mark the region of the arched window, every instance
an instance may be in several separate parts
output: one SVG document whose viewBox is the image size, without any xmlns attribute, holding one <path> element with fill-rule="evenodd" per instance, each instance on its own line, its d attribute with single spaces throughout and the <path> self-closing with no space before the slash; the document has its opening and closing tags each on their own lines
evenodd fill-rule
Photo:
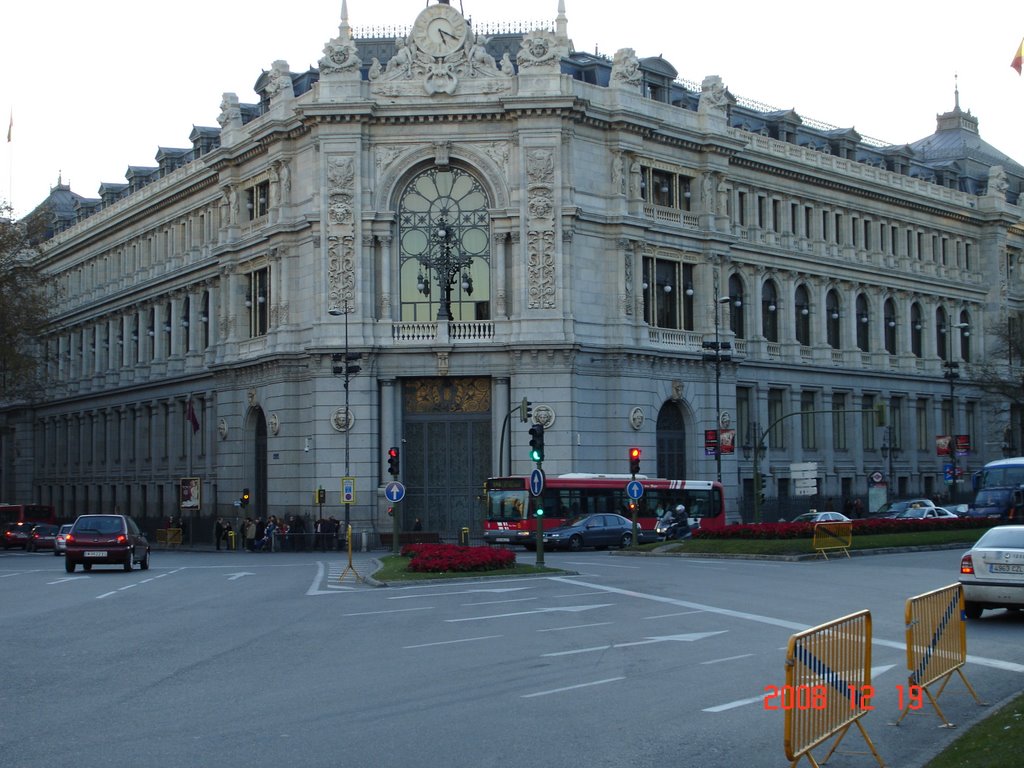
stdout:
<svg viewBox="0 0 1024 768">
<path fill-rule="evenodd" d="M 923 356 L 922 342 L 923 338 L 923 326 L 921 309 L 919 304 L 915 302 L 911 307 L 910 313 L 911 331 L 911 351 L 914 356 L 920 358 Z"/>
<path fill-rule="evenodd" d="M 885 327 L 884 331 L 885 339 L 885 348 L 888 353 L 892 355 L 897 354 L 897 348 L 896 341 L 897 337 L 896 330 L 897 323 L 896 318 L 896 309 L 892 298 L 885 301 L 884 310 L 884 317 Z"/>
<path fill-rule="evenodd" d="M 858 294 L 856 301 L 856 326 L 857 346 L 862 352 L 870 352 L 870 314 L 868 301 L 864 294 Z"/>
<path fill-rule="evenodd" d="M 762 286 L 762 332 L 766 340 L 770 342 L 779 342 L 778 323 L 778 295 L 775 283 L 769 280 Z"/>
<path fill-rule="evenodd" d="M 745 338 L 744 311 L 743 313 L 744 299 L 744 292 L 743 283 L 738 275 L 732 275 L 729 280 L 729 325 L 731 330 L 737 338 Z"/>
<path fill-rule="evenodd" d="M 839 299 L 837 292 L 834 289 L 829 291 L 826 297 L 826 308 L 827 316 L 826 320 L 827 338 L 827 343 L 834 349 L 840 349 L 841 345 L 841 315 Z"/>
<path fill-rule="evenodd" d="M 810 314 L 811 310 L 808 291 L 805 285 L 801 285 L 797 287 L 794 296 L 794 323 L 796 340 L 803 346 L 809 346 L 811 342 L 810 333 Z"/>
<path fill-rule="evenodd" d="M 401 195 L 398 208 L 401 319 L 407 321 L 443 318 L 447 312 L 454 321 L 490 319 L 490 224 L 487 195 L 479 181 L 467 172 L 455 167 L 431 167 L 412 178 Z"/>
</svg>

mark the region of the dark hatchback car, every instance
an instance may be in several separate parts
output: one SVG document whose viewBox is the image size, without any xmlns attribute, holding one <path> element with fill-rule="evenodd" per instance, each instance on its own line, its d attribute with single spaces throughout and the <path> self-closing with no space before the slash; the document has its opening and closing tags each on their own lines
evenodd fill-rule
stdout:
<svg viewBox="0 0 1024 768">
<path fill-rule="evenodd" d="M 0 544 L 5 550 L 15 547 L 24 549 L 28 549 L 32 528 L 39 523 L 33 522 L 17 522 L 7 524 L 0 535 Z"/>
<path fill-rule="evenodd" d="M 124 515 L 108 514 L 79 516 L 66 538 L 65 568 L 67 572 L 73 573 L 78 565 L 82 565 L 84 570 L 89 571 L 95 565 L 121 565 L 125 571 L 130 571 L 137 562 L 143 570 L 148 570 L 150 561 L 150 546 L 146 537 L 131 518 Z"/>
<path fill-rule="evenodd" d="M 27 551 L 32 552 L 45 549 L 53 550 L 55 547 L 55 542 L 56 536 L 59 530 L 59 526 L 43 523 L 39 523 L 32 527 L 26 547 Z"/>
<path fill-rule="evenodd" d="M 617 514 L 592 514 L 578 517 L 561 527 L 544 531 L 543 538 L 545 547 L 556 548 L 566 548 L 573 551 L 577 551 L 584 547 L 604 548 L 614 546 L 625 548 L 633 544 L 633 526 L 631 520 Z M 638 528 L 638 544 L 657 540 L 655 532 Z"/>
</svg>

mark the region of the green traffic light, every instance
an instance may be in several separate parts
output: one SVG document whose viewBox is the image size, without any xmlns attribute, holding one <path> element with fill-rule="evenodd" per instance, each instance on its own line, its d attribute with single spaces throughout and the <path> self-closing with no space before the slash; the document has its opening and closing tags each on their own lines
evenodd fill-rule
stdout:
<svg viewBox="0 0 1024 768">
<path fill-rule="evenodd" d="M 536 450 L 532 450 L 530 454 L 532 460 L 536 462 L 541 460 L 540 452 Z"/>
<path fill-rule="evenodd" d="M 541 517 L 544 515 L 544 510 L 540 508 L 539 507 L 536 511 L 536 516 Z"/>
</svg>

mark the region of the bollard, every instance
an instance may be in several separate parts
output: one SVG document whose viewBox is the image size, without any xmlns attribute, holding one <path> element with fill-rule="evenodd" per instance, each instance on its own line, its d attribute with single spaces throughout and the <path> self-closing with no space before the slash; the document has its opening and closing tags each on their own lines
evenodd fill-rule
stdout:
<svg viewBox="0 0 1024 768">
<path fill-rule="evenodd" d="M 232 551 L 235 550 L 235 532 L 232 530 L 228 532 L 228 549 Z"/>
<path fill-rule="evenodd" d="M 470 529 L 467 527 L 463 527 L 460 532 L 460 544 L 464 546 L 469 546 L 469 537 Z"/>
<path fill-rule="evenodd" d="M 369 533 L 366 529 L 361 532 L 361 551 L 365 552 L 369 551 Z"/>
</svg>

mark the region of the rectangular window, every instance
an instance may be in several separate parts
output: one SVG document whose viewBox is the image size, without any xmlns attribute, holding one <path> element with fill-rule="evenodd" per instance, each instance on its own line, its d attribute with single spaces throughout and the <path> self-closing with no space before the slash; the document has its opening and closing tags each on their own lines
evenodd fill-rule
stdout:
<svg viewBox="0 0 1024 768">
<path fill-rule="evenodd" d="M 861 427 L 863 435 L 863 450 L 874 450 L 876 446 L 875 431 L 876 433 L 876 418 L 875 407 L 876 399 L 874 395 L 865 394 L 862 397 Z"/>
<path fill-rule="evenodd" d="M 785 449 L 785 435 L 781 421 L 784 414 L 784 399 L 785 391 L 780 389 L 771 389 L 768 393 L 767 405 L 768 409 L 768 425 L 774 425 L 771 429 L 768 436 L 768 447 L 774 449 Z"/>
<path fill-rule="evenodd" d="M 812 412 L 815 411 L 815 392 L 805 392 L 801 392 L 801 434 L 802 448 L 806 450 L 814 450 L 817 448 L 816 439 L 816 414 Z"/>
<path fill-rule="evenodd" d="M 269 327 L 269 310 L 270 304 L 269 281 L 269 268 L 265 267 L 249 274 L 249 283 L 245 301 L 245 305 L 249 314 L 249 329 L 250 337 L 253 338 L 266 335 Z"/>
<path fill-rule="evenodd" d="M 903 398 L 894 397 L 890 399 L 889 410 L 888 432 L 890 437 L 890 447 L 900 451 L 903 446 L 904 440 L 902 424 L 903 424 L 903 414 L 904 402 Z"/>
<path fill-rule="evenodd" d="M 755 426 L 751 406 L 752 389 L 744 387 L 738 387 L 736 393 L 736 419 L 737 439 L 742 441 L 742 445 L 752 446 L 757 437 L 755 433 Z"/>
<path fill-rule="evenodd" d="M 245 202 L 248 214 L 248 218 L 250 222 L 266 215 L 269 209 L 269 181 L 264 181 L 247 188 L 246 193 Z"/>
<path fill-rule="evenodd" d="M 915 425 L 917 448 L 921 451 L 928 451 L 933 439 L 930 433 L 928 415 L 928 400 L 925 398 L 917 398 L 915 406 Z"/>
<path fill-rule="evenodd" d="M 848 449 L 847 424 L 845 411 L 847 407 L 847 394 L 843 393 L 833 393 L 832 398 L 832 417 L 833 449 L 839 451 L 844 451 Z"/>
<path fill-rule="evenodd" d="M 738 221 L 739 225 L 745 226 L 747 222 L 746 198 L 747 196 L 745 192 L 741 191 L 737 193 Z"/>
</svg>

